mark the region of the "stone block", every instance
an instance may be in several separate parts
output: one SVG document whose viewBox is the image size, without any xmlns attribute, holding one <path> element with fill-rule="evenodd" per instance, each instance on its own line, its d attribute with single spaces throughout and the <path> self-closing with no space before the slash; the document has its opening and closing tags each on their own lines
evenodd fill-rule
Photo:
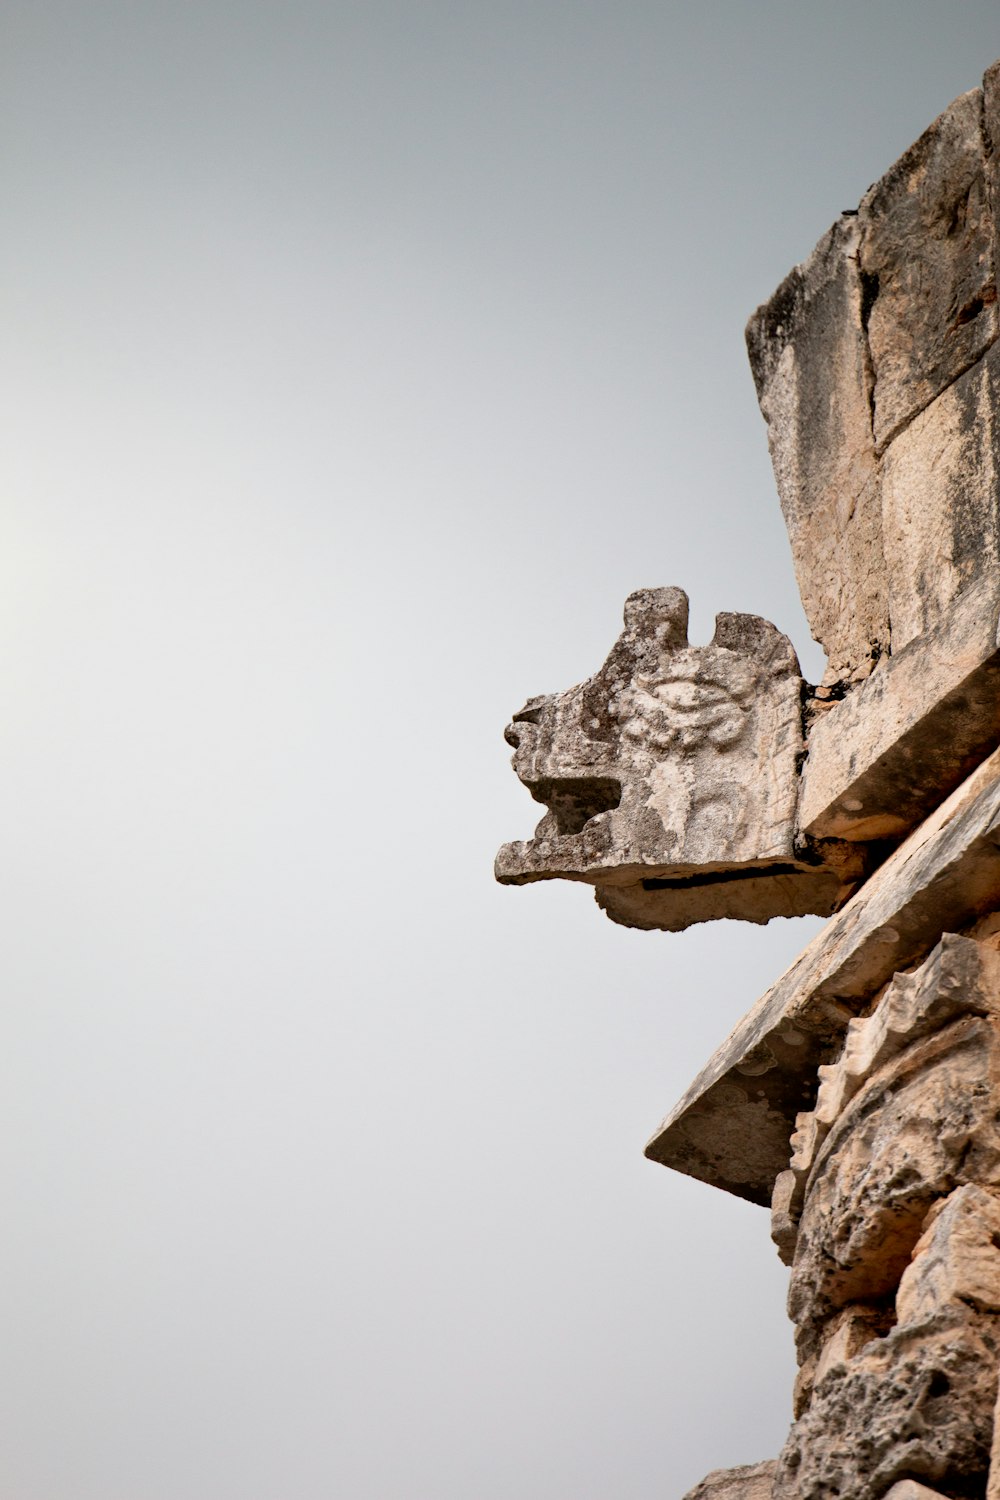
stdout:
<svg viewBox="0 0 1000 1500">
<path fill-rule="evenodd" d="M 803 605 L 813 634 L 828 652 L 831 680 L 862 679 L 890 644 L 882 554 L 881 513 L 870 403 L 871 374 L 863 318 L 863 291 L 858 265 L 858 219 L 846 216 L 837 221 L 806 262 L 792 271 L 772 298 L 753 315 L 747 327 L 747 344 L 761 408 L 768 425 L 769 445 Z"/>
<path fill-rule="evenodd" d="M 988 755 L 1000 739 L 1000 590 L 996 569 L 989 569 L 952 599 L 937 623 L 883 660 L 871 677 L 813 719 L 808 736 L 808 753 L 803 770 L 798 818 L 801 834 L 815 839 L 898 840 L 919 824 Z M 983 553 L 990 557 L 992 544 L 986 539 Z"/>
<path fill-rule="evenodd" d="M 777 1467 L 777 1460 L 770 1460 L 765 1462 L 712 1472 L 684 1495 L 683 1500 L 771 1500 L 772 1485 Z"/>
<path fill-rule="evenodd" d="M 994 230 L 985 174 L 982 90 L 976 89 L 956 99 L 868 192 L 859 207 L 859 265 L 865 293 L 867 334 L 874 375 L 873 428 L 879 449 L 983 354 L 998 334 Z"/>
<path fill-rule="evenodd" d="M 982 578 L 993 583 L 993 594 L 982 601 L 986 612 L 995 611 L 1000 545 L 1000 437 L 997 414 L 1000 401 L 1000 348 L 993 348 L 924 407 L 886 449 L 882 465 L 882 520 L 892 651 L 895 656 L 908 644 L 946 625 L 963 593 Z"/>
<path fill-rule="evenodd" d="M 895 1483 L 886 1494 L 883 1500 L 946 1500 L 939 1491 L 933 1490 L 911 1479 L 905 1479 Z"/>
</svg>

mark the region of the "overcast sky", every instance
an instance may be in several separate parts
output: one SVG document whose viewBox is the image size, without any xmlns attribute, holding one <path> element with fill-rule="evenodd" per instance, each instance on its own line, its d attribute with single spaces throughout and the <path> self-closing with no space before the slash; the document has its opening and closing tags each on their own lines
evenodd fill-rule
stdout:
<svg viewBox="0 0 1000 1500">
<path fill-rule="evenodd" d="M 500 842 L 529 835 L 539 812 L 510 772 L 503 725 L 529 694 L 565 688 L 596 670 L 618 632 L 624 595 L 637 586 L 682 585 L 692 596 L 693 639 L 706 641 L 717 609 L 762 613 L 791 635 L 811 678 L 823 670 L 801 613 L 743 344 L 744 321 L 829 225 L 1000 52 L 996 3 L 613 0 L 423 0 L 419 3 L 11 0 L 2 9 L 4 508 L 0 558 L 3 983 L 0 1029 L 0 1495 L 24 1500 L 674 1500 L 709 1469 L 776 1455 L 791 1416 L 792 1338 L 766 1212 L 644 1161 L 643 1143 L 730 1027 L 820 927 L 816 919 L 648 935 L 613 927 L 583 887 L 496 888 L 490 864 Z"/>
</svg>

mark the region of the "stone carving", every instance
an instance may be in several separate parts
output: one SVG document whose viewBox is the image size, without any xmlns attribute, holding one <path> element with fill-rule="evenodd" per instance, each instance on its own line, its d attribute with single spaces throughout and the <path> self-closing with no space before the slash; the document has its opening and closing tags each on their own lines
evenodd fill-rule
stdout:
<svg viewBox="0 0 1000 1500">
<path fill-rule="evenodd" d="M 607 914 L 630 925 L 674 929 L 709 918 L 837 911 L 831 921 L 726 1039 L 647 1146 L 649 1157 L 760 1204 L 771 1202 L 772 1236 L 786 1265 L 798 1363 L 791 1432 L 779 1460 L 709 1474 L 687 1500 L 1000 1500 L 1000 526 L 1000 62 L 974 91 L 953 102 L 749 321 L 748 346 L 805 610 L 830 659 L 822 685 L 806 688 L 786 637 L 757 617 L 722 615 L 709 647 L 688 644 L 686 597 L 678 590 L 640 591 L 627 601 L 624 634 L 596 676 L 568 692 L 532 700 L 508 728 L 517 775 L 548 810 L 532 841 L 504 846 L 497 877 L 511 884 L 560 876 L 590 882 Z"/>
<path fill-rule="evenodd" d="M 514 769 L 534 797 L 548 808 L 531 841 L 505 845 L 497 858 L 497 879 L 510 885 L 557 877 L 595 884 L 598 900 L 612 918 L 627 925 L 673 929 L 724 915 L 762 922 L 777 914 L 827 913 L 844 898 L 859 870 L 858 860 L 822 864 L 819 852 L 796 850 L 795 821 L 801 741 L 802 683 L 793 647 L 773 625 L 752 615 L 721 614 L 711 644 L 696 648 L 687 641 L 688 600 L 682 590 L 668 588 L 634 592 L 625 603 L 625 629 L 599 673 L 568 692 L 530 699 L 507 729 Z"/>
</svg>

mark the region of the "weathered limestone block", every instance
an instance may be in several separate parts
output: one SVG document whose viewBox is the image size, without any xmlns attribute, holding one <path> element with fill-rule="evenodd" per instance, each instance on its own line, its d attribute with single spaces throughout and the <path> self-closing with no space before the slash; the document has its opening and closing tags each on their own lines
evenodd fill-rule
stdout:
<svg viewBox="0 0 1000 1500">
<path fill-rule="evenodd" d="M 1000 1198 L 968 1183 L 932 1205 L 895 1295 L 894 1319 L 870 1303 L 845 1307 L 827 1324 L 821 1349 L 809 1353 L 804 1363 L 795 1423 L 779 1463 L 774 1500 L 820 1500 L 835 1494 L 846 1500 L 877 1500 L 893 1481 L 931 1480 L 947 1495 L 981 1494 L 988 1469 L 1000 1349 Z"/>
<path fill-rule="evenodd" d="M 882 466 L 882 517 L 893 653 L 947 623 L 962 593 L 984 577 L 994 582 L 993 598 L 981 601 L 984 614 L 994 613 L 1000 593 L 1000 421 L 1000 348 L 994 347 L 924 407 L 887 447 Z M 996 305 L 988 310 L 995 320 Z"/>
<path fill-rule="evenodd" d="M 844 213 L 803 264 L 795 268 L 747 326 L 748 346 L 803 601 L 813 633 L 829 653 L 829 667 L 811 708 L 799 819 L 800 833 L 812 839 L 897 840 L 909 831 L 991 751 L 1000 733 L 1000 477 L 997 222 L 1000 185 L 1000 67 L 993 65 L 982 87 L 956 100 L 866 194 L 856 215 Z"/>
<path fill-rule="evenodd" d="M 859 226 L 854 216 L 839 219 L 806 262 L 792 271 L 772 298 L 750 320 L 747 330 L 748 351 L 762 411 L 767 421 L 771 454 L 803 604 L 814 635 L 828 651 L 830 681 L 864 678 L 890 643 L 884 574 L 880 500 L 871 419 L 871 371 L 863 320 L 863 290 L 858 265 Z"/>
<path fill-rule="evenodd" d="M 770 1460 L 761 1463 L 724 1470 L 714 1470 L 684 1495 L 683 1500 L 771 1500 L 772 1487 L 777 1467 L 777 1460 Z"/>
<path fill-rule="evenodd" d="M 812 721 L 808 736 L 808 753 L 803 770 L 799 814 L 801 832 L 814 839 L 897 840 L 919 824 L 953 788 L 959 785 L 1000 741 L 1000 595 L 996 570 L 988 571 L 937 610 L 939 621 L 882 660 L 874 674 Z M 983 542 L 984 555 L 989 556 L 993 545 L 988 536 Z M 910 428 L 891 449 L 910 437 Z"/>
<path fill-rule="evenodd" d="M 909 1481 L 927 1485 L 947 1496 L 982 1495 L 988 1470 L 1000 1348 L 997 1319 L 953 1302 L 923 1323 L 902 1325 L 867 1345 L 852 1358 L 833 1364 L 816 1386 L 809 1407 L 795 1423 L 781 1457 L 773 1491 L 774 1500 L 882 1500 L 894 1484 Z"/>
<path fill-rule="evenodd" d="M 923 960 L 947 930 L 957 931 L 1000 905 L 1000 753 L 996 752 L 885 861 L 735 1028 L 649 1142 L 645 1153 L 652 1159 L 759 1203 L 769 1204 L 777 1175 L 788 1168 L 788 1142 L 798 1114 L 814 1107 L 818 1067 L 838 1058 L 850 1019 L 864 1011 L 891 976 Z"/>
<path fill-rule="evenodd" d="M 1000 1198 L 973 1184 L 967 1184 L 931 1207 L 910 1262 L 902 1276 L 894 1302 L 899 1323 L 917 1323 L 929 1319 L 948 1302 L 960 1302 L 980 1311 L 1000 1313 Z"/>
<path fill-rule="evenodd" d="M 994 229 L 985 176 L 985 153 L 982 128 L 983 94 L 978 88 L 956 99 L 865 196 L 859 209 L 860 267 L 866 290 L 867 331 L 874 374 L 874 432 L 879 448 L 973 363 L 998 335 L 994 257 Z"/>
<path fill-rule="evenodd" d="M 497 879 L 510 885 L 561 877 L 592 883 L 607 914 L 626 925 L 676 930 L 693 922 L 731 915 L 762 923 L 775 915 L 831 911 L 861 871 L 856 860 L 838 868 L 796 854 L 794 839 L 801 732 L 801 679 L 792 645 L 774 626 L 752 615 L 718 615 L 714 640 L 706 647 L 690 647 L 687 638 L 687 597 L 678 589 L 639 590 L 626 601 L 624 631 L 598 674 L 564 693 L 531 699 L 507 730 L 515 770 L 533 796 L 548 807 L 532 841 L 505 845 L 497 858 Z"/>
<path fill-rule="evenodd" d="M 808 1180 L 789 1285 L 789 1313 L 796 1325 L 796 1341 L 802 1360 L 822 1349 L 826 1325 L 838 1310 L 860 1302 L 874 1304 L 894 1296 L 932 1206 L 966 1183 L 1000 1188 L 1000 1132 L 995 1101 L 1000 1083 L 1000 1038 L 991 1022 L 974 1017 L 955 1022 L 937 1034 L 913 1045 L 869 1079 L 834 1124 L 818 1152 Z"/>
</svg>

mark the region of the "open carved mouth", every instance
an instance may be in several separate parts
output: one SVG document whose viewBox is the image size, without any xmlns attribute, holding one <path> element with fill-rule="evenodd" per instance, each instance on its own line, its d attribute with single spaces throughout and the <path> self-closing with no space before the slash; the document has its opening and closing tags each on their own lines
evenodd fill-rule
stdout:
<svg viewBox="0 0 1000 1500">
<path fill-rule="evenodd" d="M 537 782 L 529 785 L 532 796 L 547 807 L 559 834 L 578 834 L 591 819 L 620 805 L 622 794 L 622 783 L 614 778 L 593 777 Z"/>
</svg>

